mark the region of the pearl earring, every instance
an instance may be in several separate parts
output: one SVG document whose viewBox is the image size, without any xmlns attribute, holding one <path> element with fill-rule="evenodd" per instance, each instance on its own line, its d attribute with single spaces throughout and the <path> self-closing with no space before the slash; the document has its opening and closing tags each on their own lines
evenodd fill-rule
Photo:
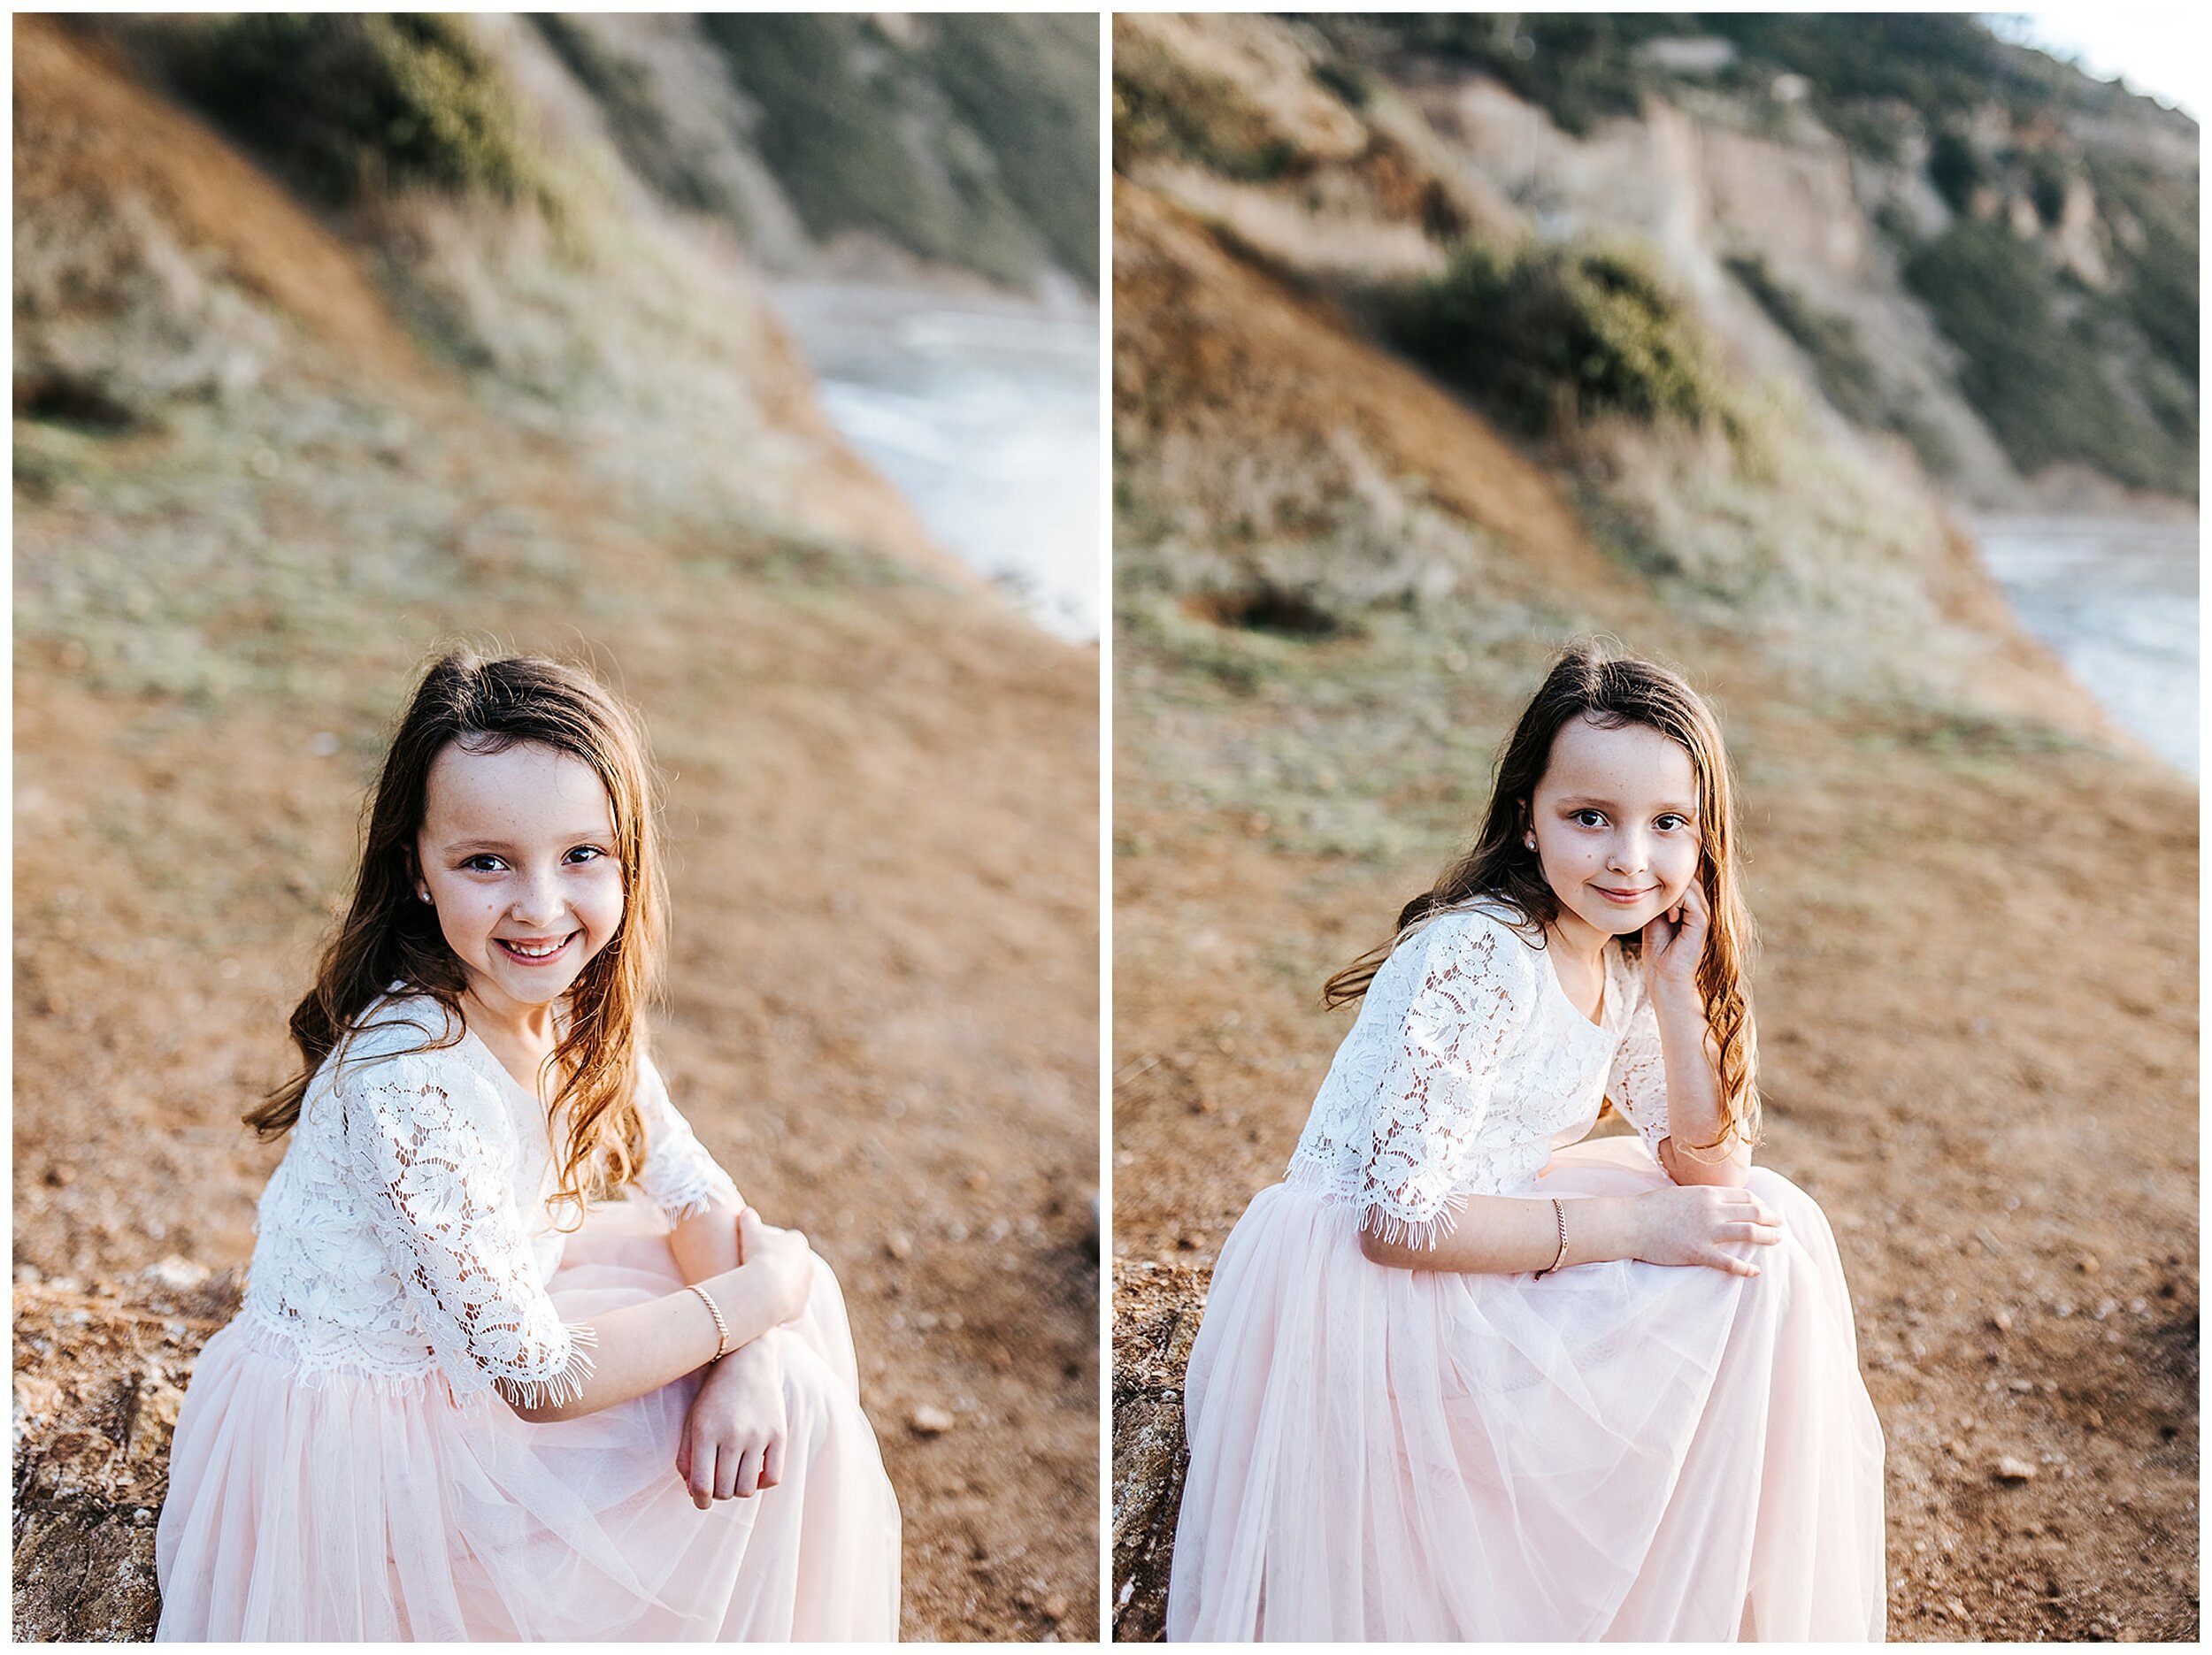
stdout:
<svg viewBox="0 0 2212 1655">
<path fill-rule="evenodd" d="M 1532 851 L 1536 848 L 1536 843 L 1532 834 L 1525 838 L 1525 847 Z"/>
<path fill-rule="evenodd" d="M 426 904 L 433 904 L 433 899 L 426 889 L 419 889 L 418 893 L 419 900 Z"/>
</svg>

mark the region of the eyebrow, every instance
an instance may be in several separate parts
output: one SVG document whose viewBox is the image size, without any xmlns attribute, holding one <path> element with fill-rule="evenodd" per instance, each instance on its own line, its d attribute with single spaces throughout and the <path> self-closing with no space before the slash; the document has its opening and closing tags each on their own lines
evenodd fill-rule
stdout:
<svg viewBox="0 0 2212 1655">
<path fill-rule="evenodd" d="M 440 847 L 444 854 L 452 854 L 463 849 L 490 851 L 511 851 L 517 847 L 513 842 L 495 838 L 477 838 L 465 837 L 446 842 Z M 571 847 L 581 843 L 609 839 L 614 837 L 610 830 L 590 829 L 558 836 L 560 843 Z"/>
<path fill-rule="evenodd" d="M 1616 810 L 1618 807 L 1616 801 L 1594 795 L 1569 795 L 1557 801 L 1558 808 L 1570 809 L 1594 807 Z M 1694 806 L 1675 802 L 1661 801 L 1656 808 L 1659 811 L 1694 816 L 1696 813 Z"/>
</svg>

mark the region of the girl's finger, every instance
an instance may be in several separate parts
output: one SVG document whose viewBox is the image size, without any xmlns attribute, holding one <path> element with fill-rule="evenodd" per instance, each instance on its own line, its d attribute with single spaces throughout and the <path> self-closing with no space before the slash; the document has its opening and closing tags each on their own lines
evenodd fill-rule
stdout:
<svg viewBox="0 0 2212 1655">
<path fill-rule="evenodd" d="M 680 1437 L 675 1461 L 675 1469 L 680 1480 L 688 1485 L 692 1456 L 691 1434 L 687 1426 Z"/>
<path fill-rule="evenodd" d="M 733 1494 L 739 1498 L 751 1498 L 757 1490 L 762 1459 L 757 1451 L 748 1450 L 744 1456 L 733 1484 Z"/>
<path fill-rule="evenodd" d="M 726 1445 L 718 1453 L 713 1490 L 715 1499 L 733 1498 L 743 1465 L 743 1457 L 735 1448 Z"/>
<path fill-rule="evenodd" d="M 776 1486 L 780 1483 L 784 1455 L 784 1442 L 780 1437 L 772 1437 L 763 1452 L 761 1470 L 757 1486 L 764 1490 Z"/>
</svg>

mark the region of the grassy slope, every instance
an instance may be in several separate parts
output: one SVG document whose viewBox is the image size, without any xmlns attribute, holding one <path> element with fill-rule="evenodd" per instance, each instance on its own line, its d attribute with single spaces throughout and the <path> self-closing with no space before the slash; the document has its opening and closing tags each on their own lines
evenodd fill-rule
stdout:
<svg viewBox="0 0 2212 1655">
<path fill-rule="evenodd" d="M 276 1152 L 252 1145 L 236 1115 L 286 1063 L 281 1026 L 337 897 L 384 722 L 424 651 L 464 632 L 526 648 L 590 649 L 646 712 L 667 785 L 675 927 L 659 1050 L 682 1107 L 764 1210 L 806 1228 L 845 1282 L 870 1406 L 906 1516 L 909 1636 L 1087 1634 L 1095 1576 L 1095 1270 L 1090 1260 L 1095 1046 L 1095 655 L 1047 640 L 947 569 L 888 492 L 826 437 L 800 374 L 770 335 L 700 341 L 711 363 L 752 349 L 755 374 L 700 448 L 561 417 L 493 372 L 472 384 L 426 362 L 351 246 L 319 229 L 257 170 L 38 19 L 17 21 L 17 241 L 79 250 L 107 309 L 39 308 L 18 336 L 91 363 L 124 338 L 150 363 L 211 318 L 258 352 L 246 377 L 185 400 L 140 387 L 146 423 L 120 435 L 17 420 L 17 1391 L 29 1414 L 19 1492 L 19 1636 L 144 1635 L 150 1535 L 130 1514 L 159 1500 L 166 1420 L 223 1292 L 176 1314 L 142 1269 L 172 1253 L 216 1272 L 243 1268 L 256 1197 Z M 198 285 L 150 295 L 146 258 L 188 248 Z M 104 245 L 81 233 L 127 193 L 145 205 Z M 903 1423 L 923 1404 L 952 1410 L 956 1429 L 926 1439 Z M 641 351 L 659 336 L 609 304 L 604 326 Z M 756 316 L 741 289 L 724 294 L 718 327 Z"/>
</svg>

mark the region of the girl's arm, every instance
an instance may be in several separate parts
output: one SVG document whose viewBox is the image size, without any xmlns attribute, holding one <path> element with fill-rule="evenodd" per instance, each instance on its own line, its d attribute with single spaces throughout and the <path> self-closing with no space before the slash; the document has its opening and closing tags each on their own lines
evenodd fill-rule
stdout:
<svg viewBox="0 0 2212 1655">
<path fill-rule="evenodd" d="M 1705 945 L 1710 920 L 1702 886 L 1694 879 L 1671 913 L 1652 921 L 1645 929 L 1647 985 L 1658 1027 L 1665 1084 L 1667 1136 L 1654 1149 L 1662 1167 L 1678 1185 L 1742 1187 L 1752 1165 L 1750 1145 L 1734 1135 L 1718 1144 L 1721 1121 L 1717 1046 L 1712 1038 L 1694 974 Z"/>
<path fill-rule="evenodd" d="M 714 1361 L 720 1339 L 712 1315 L 696 1293 L 685 1291 L 607 1313 L 576 1330 L 579 1342 L 592 1349 L 593 1360 L 570 1398 L 556 1404 L 530 1406 L 503 1385 L 502 1391 L 519 1416 L 537 1422 L 580 1417 L 645 1394 Z M 699 1283 L 722 1313 L 733 1352 L 803 1311 L 812 1283 L 813 1260 L 803 1235 L 767 1226 L 749 1212 L 745 1216 L 743 1248 L 749 1262 L 710 1276 Z M 732 1226 L 730 1245 L 738 1247 L 736 1226 Z"/>
<path fill-rule="evenodd" d="M 704 1283 L 710 1277 L 735 1268 L 739 1266 L 738 1222 L 742 1205 L 718 1197 L 676 1224 L 668 1236 L 668 1245 L 683 1280 L 687 1283 Z"/>
<path fill-rule="evenodd" d="M 1656 1151 L 1662 1166 L 1678 1184 L 1742 1187 L 1751 1167 L 1751 1146 L 1732 1135 L 1722 1146 L 1699 1150 L 1686 1145 L 1713 1144 L 1719 1132 L 1721 1115 L 1717 1077 L 1718 1053 L 1694 987 L 1686 993 L 1659 991 L 1654 995 L 1665 1071 L 1669 1134 Z"/>
<path fill-rule="evenodd" d="M 1702 1265 L 1751 1277 L 1760 1271 L 1748 1259 L 1724 1250 L 1726 1244 L 1772 1245 L 1779 1241 L 1779 1219 L 1747 1188 L 1663 1188 L 1636 1196 L 1562 1199 L 1555 1213 L 1552 1199 L 1472 1195 L 1456 1198 L 1455 1222 L 1428 1247 L 1383 1240 L 1371 1226 L 1361 1232 L 1361 1252 L 1373 1263 L 1414 1270 L 1440 1270 L 1472 1274 L 1545 1272 L 1557 1257 L 1559 1267 L 1626 1259 L 1677 1266 Z M 1559 1220 L 1563 1215 L 1568 1240 L 1563 1258 L 1559 1253 Z M 1370 1226 L 1387 1216 L 1371 1208 Z"/>
</svg>

